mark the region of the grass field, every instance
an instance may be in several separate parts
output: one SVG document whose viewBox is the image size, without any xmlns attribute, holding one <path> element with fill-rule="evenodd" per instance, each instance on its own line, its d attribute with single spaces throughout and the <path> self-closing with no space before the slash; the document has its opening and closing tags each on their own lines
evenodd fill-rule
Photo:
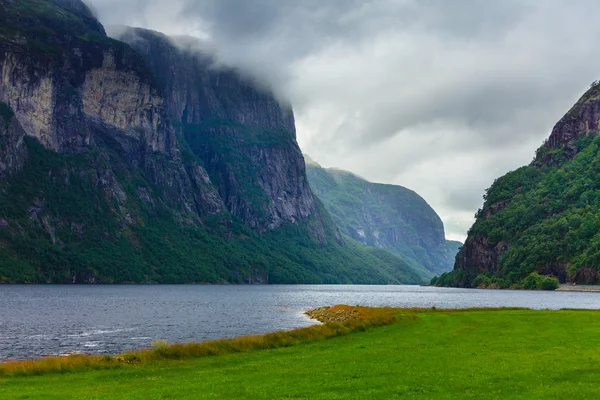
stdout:
<svg viewBox="0 0 600 400">
<path fill-rule="evenodd" d="M 394 323 L 327 339 L 286 347 L 180 360 L 155 360 L 137 365 L 125 365 L 114 368 L 66 373 L 49 373 L 38 376 L 0 378 L 0 399 L 197 399 L 201 398 L 242 399 L 336 399 L 340 398 L 479 399 L 599 399 L 600 392 L 600 311 L 542 311 L 520 310 L 420 311 L 396 310 L 396 314 L 404 314 Z"/>
</svg>

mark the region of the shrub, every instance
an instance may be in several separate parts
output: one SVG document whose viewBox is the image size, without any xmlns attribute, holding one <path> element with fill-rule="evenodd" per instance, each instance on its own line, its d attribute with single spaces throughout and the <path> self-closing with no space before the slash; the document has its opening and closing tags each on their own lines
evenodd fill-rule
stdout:
<svg viewBox="0 0 600 400">
<path fill-rule="evenodd" d="M 487 288 L 492 283 L 490 277 L 489 277 L 485 275 L 478 275 L 473 281 L 472 286 L 476 288 Z"/>
<path fill-rule="evenodd" d="M 151 346 L 154 350 L 158 350 L 162 349 L 167 348 L 171 345 L 170 344 L 168 341 L 162 339 L 156 339 L 158 340 L 154 340 L 151 342 Z"/>
<path fill-rule="evenodd" d="M 542 276 L 536 272 L 534 272 L 530 274 L 523 280 L 523 285 L 524 289 L 531 290 L 535 290 L 539 288 L 543 279 L 543 276 Z"/>
<path fill-rule="evenodd" d="M 542 280 L 539 289 L 544 290 L 556 290 L 559 286 L 559 282 L 557 278 L 552 276 L 545 276 Z"/>
<path fill-rule="evenodd" d="M 533 272 L 526 277 L 522 282 L 523 288 L 531 290 L 556 290 L 559 286 L 559 282 L 557 278 L 553 276 L 543 276 L 536 272 Z"/>
</svg>

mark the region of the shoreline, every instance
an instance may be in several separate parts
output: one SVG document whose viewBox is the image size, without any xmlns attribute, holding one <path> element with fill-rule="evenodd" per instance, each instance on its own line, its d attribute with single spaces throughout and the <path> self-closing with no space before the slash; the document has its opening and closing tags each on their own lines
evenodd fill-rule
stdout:
<svg viewBox="0 0 600 400">
<path fill-rule="evenodd" d="M 398 321 L 398 313 L 403 316 L 423 312 L 459 313 L 464 312 L 529 311 L 535 312 L 544 310 L 526 307 L 512 306 L 488 307 L 466 307 L 462 308 L 428 307 L 356 306 L 340 304 L 331 306 L 323 306 L 300 312 L 315 323 L 305 327 L 269 332 L 261 334 L 249 334 L 226 338 L 213 339 L 199 342 L 170 342 L 160 339 L 154 340 L 151 345 L 116 353 L 102 354 L 71 351 L 59 354 L 51 354 L 22 358 L 0 359 L 0 379 L 3 375 L 3 367 L 18 365 L 34 364 L 48 360 L 65 360 L 62 364 L 69 364 L 69 359 L 103 360 L 115 367 L 114 361 L 118 364 L 135 364 L 142 359 L 136 357 L 142 353 L 163 353 L 166 349 L 174 347 L 180 349 L 187 346 L 211 347 L 216 344 L 218 348 L 222 344 L 233 343 L 250 339 L 250 341 L 281 335 L 285 336 L 299 332 L 307 332 L 317 328 L 328 328 L 328 324 L 334 324 L 343 329 L 333 336 L 348 334 L 355 331 L 356 325 L 366 324 L 356 330 L 361 331 L 374 327 L 391 324 Z M 600 308 L 566 308 L 554 309 L 545 311 L 600 311 Z M 265 348 L 259 344 L 256 348 L 241 350 L 245 351 Z M 585 291 L 593 291 L 600 292 L 600 286 Z M 210 351 L 200 356 L 216 355 Z M 135 356 L 132 361 L 128 360 L 128 356 Z M 189 356 L 183 358 L 194 358 L 199 356 Z M 563 291 L 569 291 L 569 286 Z M 267 348 L 279 347 L 275 345 Z"/>
<path fill-rule="evenodd" d="M 187 345 L 196 346 L 202 346 L 235 342 L 246 339 L 264 338 L 281 334 L 285 335 L 297 332 L 310 331 L 314 329 L 327 328 L 329 323 L 343 327 L 351 326 L 357 323 L 366 323 L 368 328 L 390 324 L 397 321 L 395 313 L 412 314 L 420 312 L 458 312 L 481 311 L 540 311 L 531 308 L 523 307 L 470 307 L 460 308 L 426 307 L 413 307 L 367 306 L 338 304 L 331 306 L 322 306 L 301 312 L 315 323 L 305 327 L 269 332 L 261 334 L 249 334 L 226 338 L 213 339 L 199 342 L 169 342 L 158 338 L 149 346 L 108 354 L 103 354 L 69 351 L 59 354 L 51 354 L 22 358 L 0 359 L 0 378 L 2 377 L 3 367 L 10 365 L 37 363 L 46 360 L 63 360 L 66 365 L 69 359 L 103 359 L 108 362 L 115 361 L 125 364 L 133 364 L 123 358 L 123 356 L 144 354 L 163 350 L 167 347 L 183 347 Z M 580 309 L 586 311 L 597 311 L 594 309 Z M 344 333 L 351 333 L 343 329 Z"/>
<path fill-rule="evenodd" d="M 27 398 L 94 398 L 99 400 L 166 398 L 196 400 L 200 398 L 260 399 L 287 398 L 413 398 L 417 399 L 464 398 L 466 394 L 489 400 L 554 397 L 559 398 L 598 398 L 593 367 L 600 362 L 595 335 L 600 327 L 599 311 L 558 310 L 498 310 L 493 312 L 395 308 L 370 309 L 337 306 L 314 311 L 336 320 L 354 316 L 373 318 L 372 325 L 356 322 L 334 323 L 308 331 L 273 334 L 244 341 L 217 342 L 204 349 L 179 345 L 168 346 L 159 342 L 152 352 L 118 356 L 119 360 L 102 364 L 69 363 L 50 368 L 50 360 L 36 366 L 25 363 L 24 368 L 10 371 L 0 378 L 0 398 L 11 400 Z M 371 329 L 380 317 L 379 328 Z M 384 327 L 386 320 L 394 322 Z"/>
<path fill-rule="evenodd" d="M 316 323 L 310 326 L 261 334 L 254 334 L 197 342 L 177 342 L 173 343 L 163 340 L 154 340 L 150 346 L 114 354 L 67 353 L 62 355 L 52 355 L 21 359 L 0 360 L 0 379 L 12 376 L 27 376 L 68 371 L 73 372 L 89 369 L 103 369 L 133 365 L 143 365 L 151 361 L 164 360 L 179 360 L 284 347 L 288 347 L 296 344 L 313 342 L 389 324 L 398 321 L 396 308 L 335 305 L 306 310 L 304 314 Z M 414 312 L 428 309 L 405 309 Z"/>
<path fill-rule="evenodd" d="M 560 287 L 555 290 L 557 291 L 572 292 L 596 292 L 600 293 L 600 286 L 584 285 L 561 285 Z"/>
</svg>

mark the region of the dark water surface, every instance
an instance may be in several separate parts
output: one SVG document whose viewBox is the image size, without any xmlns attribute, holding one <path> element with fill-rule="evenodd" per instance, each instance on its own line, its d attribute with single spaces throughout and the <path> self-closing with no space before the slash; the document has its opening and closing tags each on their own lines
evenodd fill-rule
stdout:
<svg viewBox="0 0 600 400">
<path fill-rule="evenodd" d="M 298 285 L 294 286 L 276 285 L 262 286 L 174 285 L 149 286 L 141 285 L 106 286 L 18 285 L 0 285 L 0 360 L 18 359 L 73 352 L 98 353 L 112 353 L 149 346 L 153 339 L 164 339 L 172 342 L 197 341 L 296 328 L 316 323 L 302 314 L 305 310 L 319 306 L 339 304 L 411 307 L 445 307 L 449 308 L 515 306 L 539 309 L 580 308 L 600 308 L 600 293 L 479 290 L 407 286 Z"/>
</svg>

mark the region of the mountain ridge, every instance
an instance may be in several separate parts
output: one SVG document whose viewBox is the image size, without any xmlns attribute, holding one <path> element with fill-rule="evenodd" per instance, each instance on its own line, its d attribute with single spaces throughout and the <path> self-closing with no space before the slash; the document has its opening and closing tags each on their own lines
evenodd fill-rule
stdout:
<svg viewBox="0 0 600 400">
<path fill-rule="evenodd" d="M 399 257 L 363 246 L 341 234 L 318 199 L 314 197 L 306 180 L 304 161 L 296 143 L 293 114 L 268 93 L 258 89 L 231 70 L 214 70 L 149 32 L 146 45 L 163 50 L 157 55 L 109 37 L 88 8 L 78 0 L 0 0 L 0 183 L 0 282 L 56 283 L 420 283 L 423 279 Z M 167 80 L 172 69 L 179 80 Z"/>
<path fill-rule="evenodd" d="M 446 240 L 442 221 L 428 203 L 415 192 L 402 186 L 370 182 L 354 173 L 337 168 L 323 168 L 307 155 L 306 160 L 308 178 L 315 193 L 323 202 L 337 224 L 343 232 L 361 243 L 390 251 L 408 261 L 427 276 L 431 277 L 435 274 L 448 271 L 452 268 L 453 262 L 459 243 Z"/>
</svg>

